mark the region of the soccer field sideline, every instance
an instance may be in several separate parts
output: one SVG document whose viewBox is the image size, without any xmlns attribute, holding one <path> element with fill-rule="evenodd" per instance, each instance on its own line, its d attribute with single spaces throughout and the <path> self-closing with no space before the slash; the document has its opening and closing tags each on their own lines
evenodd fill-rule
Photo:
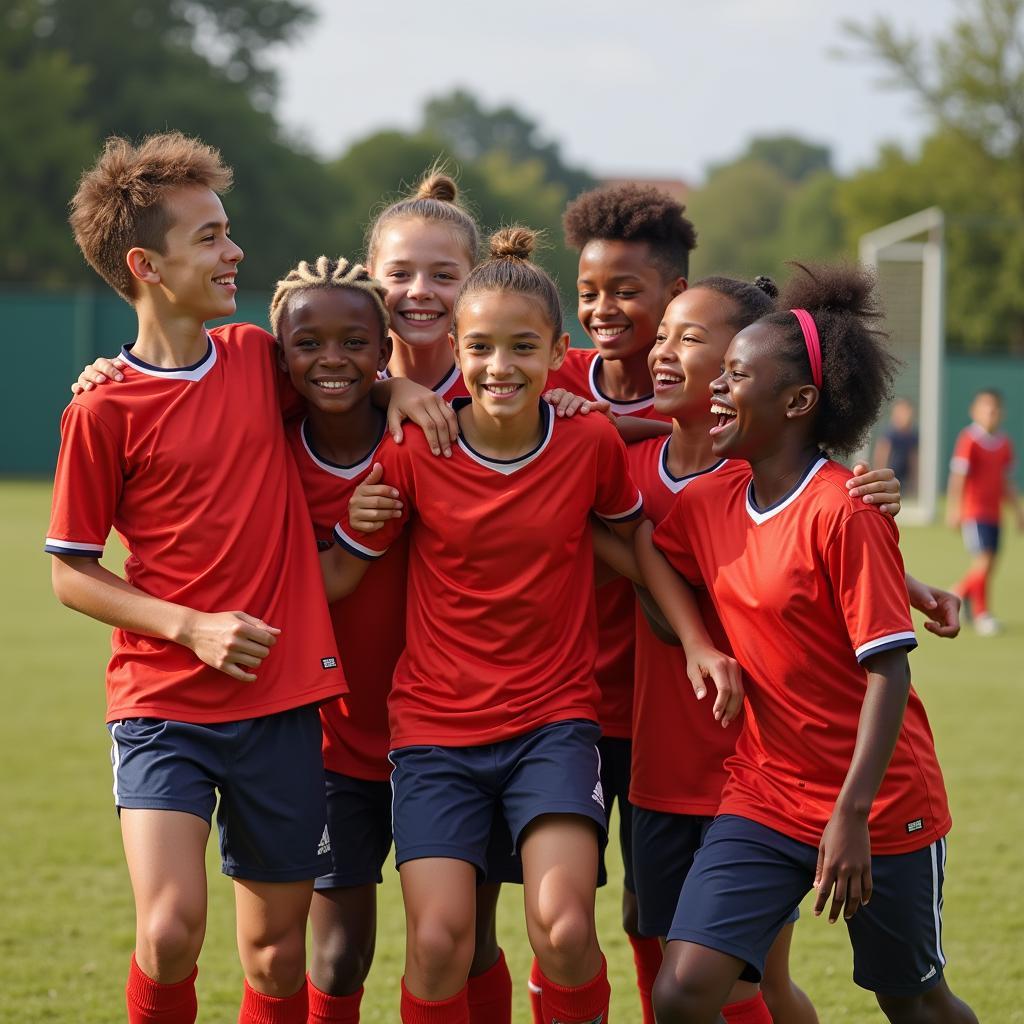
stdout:
<svg viewBox="0 0 1024 1024">
<path fill-rule="evenodd" d="M 102 671 L 109 648 L 106 629 L 60 607 L 49 590 L 48 558 L 42 553 L 50 486 L 40 482 L 5 482 L 0 487 L 3 498 L 3 545 L 8 566 L 0 622 L 7 658 L 8 713 L 0 723 L 0 766 L 5 825 L 0 833 L 0 873 L 8 895 L 0 929 L 0 1022 L 98 1022 L 122 1019 L 122 988 L 133 937 L 132 907 L 111 798 L 103 715 Z M 949 848 L 944 942 L 952 987 L 973 1005 L 981 1021 L 1022 1022 L 1021 993 L 1024 989 L 1024 888 L 1018 880 L 1024 875 L 1024 782 L 1015 749 L 1024 706 L 1020 666 L 1024 652 L 1024 542 L 1009 532 L 995 591 L 995 609 L 1008 625 L 1006 635 L 985 641 L 970 632 L 951 644 L 921 632 L 922 648 L 910 657 L 916 685 L 929 711 L 949 789 L 955 824 Z M 823 1022 L 881 1020 L 872 997 L 853 986 L 845 930 L 805 916 L 796 933 L 792 973 L 814 999 Z M 219 874 L 215 844 L 210 844 L 210 922 L 199 975 L 200 1020 L 234 1020 L 242 977 L 234 950 L 230 886 Z M 395 1021 L 405 933 L 396 874 L 388 870 L 382 893 L 377 957 L 363 1004 L 363 1021 Z M 598 894 L 598 920 L 613 987 L 612 1019 L 618 1023 L 639 1020 L 630 950 L 619 927 L 620 870 L 615 852 L 610 858 L 613 884 Z M 957 535 L 940 527 L 905 530 L 902 543 L 909 570 L 932 583 L 949 585 L 966 561 Z M 519 891 L 510 888 L 503 897 L 498 928 L 516 985 L 516 1020 L 527 1022 L 525 983 L 529 962 Z"/>
</svg>

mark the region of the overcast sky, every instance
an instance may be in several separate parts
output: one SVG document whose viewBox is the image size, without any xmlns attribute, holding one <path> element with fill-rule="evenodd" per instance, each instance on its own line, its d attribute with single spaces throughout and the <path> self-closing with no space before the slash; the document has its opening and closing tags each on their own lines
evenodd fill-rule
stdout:
<svg viewBox="0 0 1024 1024">
<path fill-rule="evenodd" d="M 871 162 L 881 141 L 917 142 L 928 124 L 909 97 L 879 88 L 880 68 L 863 61 L 840 60 L 831 52 L 844 41 L 841 21 L 885 14 L 897 24 L 931 36 L 947 30 L 959 6 L 956 0 L 592 0 L 580 4 L 551 0 L 393 0 L 362 5 L 348 0 L 312 0 L 321 18 L 298 44 L 278 52 L 283 87 L 278 112 L 287 129 L 327 156 L 339 155 L 350 142 L 382 127 L 414 128 L 424 99 L 461 85 L 489 106 L 510 103 L 538 122 L 545 134 L 559 142 L 566 158 L 600 175 L 634 174 L 699 180 L 708 164 L 732 157 L 752 135 L 791 132 L 831 145 L 837 166 L 844 172 Z"/>
</svg>

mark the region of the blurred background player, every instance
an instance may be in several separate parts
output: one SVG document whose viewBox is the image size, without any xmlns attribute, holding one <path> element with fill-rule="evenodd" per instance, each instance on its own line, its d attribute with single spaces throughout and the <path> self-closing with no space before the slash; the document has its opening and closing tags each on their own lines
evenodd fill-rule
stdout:
<svg viewBox="0 0 1024 1024">
<path fill-rule="evenodd" d="M 968 572 L 954 588 L 964 601 L 980 636 L 992 636 L 1000 631 L 1002 625 L 989 613 L 988 588 L 999 550 L 1001 512 L 1004 501 L 1013 510 L 1018 529 L 1024 530 L 1024 515 L 1013 480 L 1014 458 L 1013 446 L 1008 436 L 1000 430 L 1003 413 L 1002 395 L 994 389 L 983 389 L 976 394 L 970 406 L 971 423 L 958 434 L 950 466 L 947 502 L 947 522 L 952 527 L 961 529 L 964 542 L 972 558 Z"/>
<path fill-rule="evenodd" d="M 918 433 L 915 423 L 915 410 L 913 404 L 907 397 L 897 397 L 891 406 L 888 424 L 875 443 L 872 461 L 873 468 L 891 467 L 901 482 L 901 488 L 906 495 L 911 496 L 917 493 Z"/>
</svg>

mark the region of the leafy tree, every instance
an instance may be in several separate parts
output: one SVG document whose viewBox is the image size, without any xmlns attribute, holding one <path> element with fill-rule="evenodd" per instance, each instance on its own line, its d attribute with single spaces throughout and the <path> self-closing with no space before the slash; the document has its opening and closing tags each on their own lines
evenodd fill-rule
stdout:
<svg viewBox="0 0 1024 1024">
<path fill-rule="evenodd" d="M 886 19 L 846 26 L 852 40 L 860 46 L 860 53 L 882 64 L 888 86 L 910 92 L 932 116 L 936 130 L 915 156 L 890 147 L 883 151 L 876 167 L 857 175 L 838 191 L 850 243 L 861 233 L 932 204 L 941 206 L 947 215 L 947 329 L 952 346 L 978 350 L 1024 350 L 1024 0 L 970 0 L 947 36 L 929 45 L 912 33 L 901 34 Z"/>
<path fill-rule="evenodd" d="M 544 180 L 562 183 L 569 199 L 597 183 L 587 172 L 568 166 L 563 162 L 558 144 L 544 139 L 537 124 L 512 107 L 508 105 L 486 111 L 473 95 L 461 89 L 455 89 L 452 93 L 429 100 L 424 107 L 422 130 L 425 134 L 444 140 L 455 156 L 464 161 L 475 161 L 496 150 L 505 153 L 514 164 L 536 159 L 542 164 Z"/>
<path fill-rule="evenodd" d="M 772 167 L 788 182 L 799 183 L 809 176 L 819 172 L 830 172 L 832 168 L 830 149 L 826 146 L 809 142 L 794 135 L 755 137 L 749 142 L 746 149 L 736 160 L 710 167 L 709 176 L 713 176 L 719 170 L 734 163 L 746 160 L 756 161 Z"/>
</svg>

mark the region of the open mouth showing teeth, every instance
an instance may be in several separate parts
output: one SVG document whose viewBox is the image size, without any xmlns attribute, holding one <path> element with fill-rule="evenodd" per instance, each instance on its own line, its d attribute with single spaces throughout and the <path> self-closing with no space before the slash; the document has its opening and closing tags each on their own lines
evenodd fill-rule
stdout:
<svg viewBox="0 0 1024 1024">
<path fill-rule="evenodd" d="M 483 386 L 486 391 L 493 395 L 502 396 L 511 395 L 519 391 L 524 386 L 521 384 L 485 384 Z"/>
<path fill-rule="evenodd" d="M 338 392 L 346 390 L 352 385 L 353 381 L 349 380 L 317 380 L 312 382 L 321 389 L 334 392 Z"/>
<path fill-rule="evenodd" d="M 235 283 L 235 279 L 234 275 L 224 275 L 219 277 L 215 277 L 213 280 L 215 284 L 222 285 L 232 285 Z"/>
<path fill-rule="evenodd" d="M 439 312 L 402 312 L 400 315 L 404 318 L 416 322 L 427 322 L 434 321 L 441 318 L 443 314 Z"/>
<path fill-rule="evenodd" d="M 656 376 L 655 380 L 657 384 L 666 386 L 678 384 L 682 382 L 683 378 L 677 375 L 667 373 L 659 372 Z"/>
<path fill-rule="evenodd" d="M 624 325 L 610 327 L 595 327 L 594 332 L 599 337 L 608 339 L 616 337 L 624 332 L 628 327 Z"/>
<path fill-rule="evenodd" d="M 718 432 L 734 420 L 737 414 L 735 410 L 714 401 L 710 405 L 710 412 L 717 417 L 717 425 L 712 429 L 712 433 Z"/>
</svg>

